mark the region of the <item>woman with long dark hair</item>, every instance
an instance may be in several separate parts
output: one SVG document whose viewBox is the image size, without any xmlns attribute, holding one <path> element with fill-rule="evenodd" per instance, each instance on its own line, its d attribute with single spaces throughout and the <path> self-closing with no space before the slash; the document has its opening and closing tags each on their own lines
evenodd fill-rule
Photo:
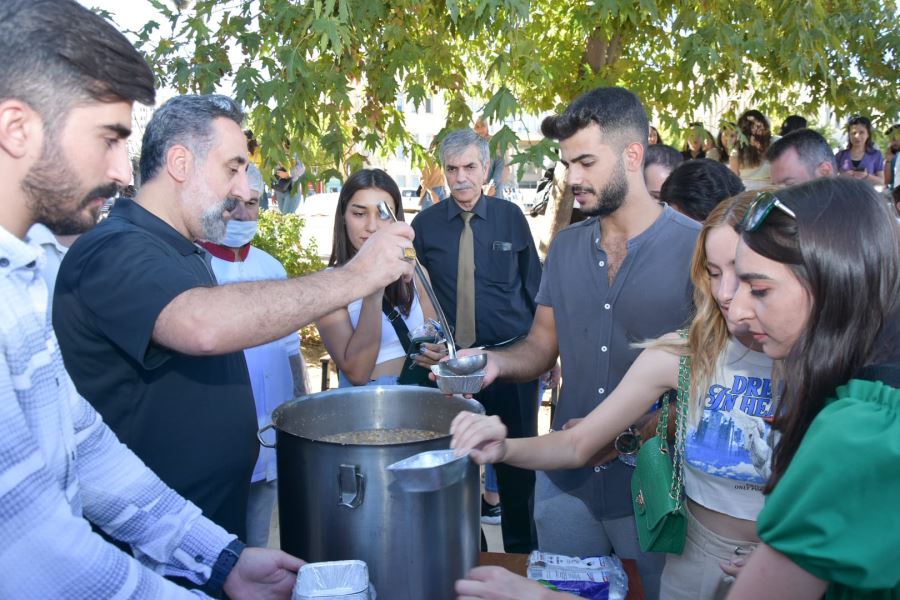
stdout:
<svg viewBox="0 0 900 600">
<path fill-rule="evenodd" d="M 869 119 L 863 116 L 855 115 L 848 120 L 847 129 L 848 143 L 846 148 L 839 151 L 835 157 L 840 175 L 867 181 L 873 185 L 883 185 L 885 161 L 881 152 L 873 143 L 871 123 Z"/>
<path fill-rule="evenodd" d="M 408 349 L 397 332 L 405 327 L 408 335 L 434 316 L 434 309 L 427 296 L 417 293 L 423 282 L 416 280 L 409 282 L 400 280 L 318 320 L 316 324 L 323 341 L 339 371 L 341 386 L 396 383 L 402 371 Z M 363 169 L 348 178 L 341 190 L 335 215 L 332 250 L 328 267 L 340 266 L 349 261 L 368 238 L 388 222 L 381 218 L 378 209 L 379 201 L 387 202 L 399 221 L 404 219 L 400 191 L 394 180 L 381 169 Z M 426 367 L 434 364 L 447 353 L 442 344 L 422 343 L 414 360 L 418 365 Z M 403 322 L 395 327 L 391 318 Z"/>
<path fill-rule="evenodd" d="M 900 359 L 897 354 L 900 295 L 900 230 L 879 195 L 866 182 L 830 177 L 761 196 L 743 220 L 735 267 L 741 282 L 731 306 L 732 318 L 745 326 L 770 358 L 783 361 L 784 382 L 773 426 L 782 434 L 775 449 L 765 507 L 758 517 L 758 532 L 763 542 L 739 575 L 731 598 L 889 598 L 900 595 L 900 509 Z"/>
<path fill-rule="evenodd" d="M 758 189 L 770 184 L 769 164 L 764 155 L 771 143 L 771 129 L 768 119 L 758 110 L 752 109 L 744 112 L 737 121 L 738 137 L 736 145 L 729 150 L 729 166 L 744 182 L 747 189 Z"/>
<path fill-rule="evenodd" d="M 731 152 L 736 146 L 738 137 L 737 132 L 737 128 L 734 123 L 726 121 L 721 121 L 719 125 L 719 130 L 716 138 L 715 145 L 711 150 L 707 151 L 707 158 L 718 161 L 727 165 L 729 164 L 729 156 Z"/>
<path fill-rule="evenodd" d="M 682 154 L 685 160 L 697 159 L 706 157 L 705 144 L 708 133 L 700 122 L 692 122 L 684 133 L 684 140 Z"/>
</svg>

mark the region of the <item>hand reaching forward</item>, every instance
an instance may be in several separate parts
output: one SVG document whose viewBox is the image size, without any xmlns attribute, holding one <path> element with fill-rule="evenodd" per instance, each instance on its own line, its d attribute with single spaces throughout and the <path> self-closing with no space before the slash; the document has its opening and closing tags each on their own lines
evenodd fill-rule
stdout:
<svg viewBox="0 0 900 600">
<path fill-rule="evenodd" d="M 225 581 L 223 590 L 231 600 L 248 599 L 269 600 L 290 599 L 299 569 L 305 562 L 279 550 L 247 547 L 242 551 L 237 562 Z"/>
<path fill-rule="evenodd" d="M 476 464 L 482 464 L 502 462 L 506 454 L 506 443 L 507 429 L 498 416 L 487 416 L 465 411 L 457 415 L 451 423 L 450 433 L 452 434 L 451 447 L 460 455 L 471 450 L 470 457 Z"/>
</svg>

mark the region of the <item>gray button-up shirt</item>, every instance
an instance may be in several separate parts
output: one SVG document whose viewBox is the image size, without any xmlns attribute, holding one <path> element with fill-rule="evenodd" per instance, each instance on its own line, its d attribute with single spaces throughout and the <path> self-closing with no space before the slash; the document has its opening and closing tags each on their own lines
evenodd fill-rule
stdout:
<svg viewBox="0 0 900 600">
<path fill-rule="evenodd" d="M 563 384 L 552 427 L 559 428 L 571 418 L 583 417 L 605 399 L 618 384 L 639 353 L 631 344 L 654 338 L 684 326 L 692 315 L 692 289 L 689 276 L 691 257 L 700 228 L 698 223 L 665 206 L 663 213 L 648 229 L 627 242 L 627 256 L 610 286 L 608 276 L 608 258 L 601 248 L 598 218 L 592 218 L 569 227 L 558 234 L 550 248 L 536 302 L 553 309 L 561 360 Z M 633 468 L 615 460 L 606 471 L 591 467 L 547 473 L 555 485 L 564 490 L 571 490 L 591 478 L 590 497 L 584 499 L 598 518 L 617 518 L 632 515 L 630 479 Z"/>
</svg>

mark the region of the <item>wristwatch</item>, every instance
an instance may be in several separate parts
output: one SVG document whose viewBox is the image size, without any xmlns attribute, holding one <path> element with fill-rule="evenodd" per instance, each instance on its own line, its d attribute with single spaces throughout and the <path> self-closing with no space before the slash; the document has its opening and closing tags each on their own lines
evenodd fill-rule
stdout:
<svg viewBox="0 0 900 600">
<path fill-rule="evenodd" d="M 238 561 L 240 555 L 246 545 L 237 538 L 232 541 L 222 550 L 212 568 L 212 571 L 209 579 L 204 587 L 206 592 L 211 596 L 215 598 L 224 598 L 223 587 L 228 576 Z"/>
<path fill-rule="evenodd" d="M 614 447 L 619 454 L 628 455 L 632 455 L 637 454 L 641 444 L 641 437 L 639 432 L 633 425 L 615 437 Z"/>
</svg>

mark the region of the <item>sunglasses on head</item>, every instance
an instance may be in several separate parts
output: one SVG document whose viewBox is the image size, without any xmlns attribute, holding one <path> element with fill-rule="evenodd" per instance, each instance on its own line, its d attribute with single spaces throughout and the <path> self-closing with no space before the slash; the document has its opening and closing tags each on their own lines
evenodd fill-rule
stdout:
<svg viewBox="0 0 900 600">
<path fill-rule="evenodd" d="M 775 194 L 770 192 L 761 192 L 756 198 L 750 206 L 741 224 L 742 231 L 753 232 L 759 229 L 765 220 L 775 207 L 777 208 L 792 218 L 796 220 L 796 215 L 792 210 L 779 200 Z"/>
</svg>

